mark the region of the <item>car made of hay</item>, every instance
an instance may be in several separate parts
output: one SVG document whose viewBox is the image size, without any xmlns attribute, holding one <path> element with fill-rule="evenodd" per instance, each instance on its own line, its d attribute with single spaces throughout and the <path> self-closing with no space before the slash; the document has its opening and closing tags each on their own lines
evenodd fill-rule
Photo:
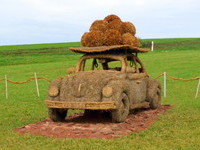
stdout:
<svg viewBox="0 0 200 150">
<path fill-rule="evenodd" d="M 147 105 L 154 109 L 158 108 L 161 104 L 161 87 L 159 82 L 155 79 L 149 77 L 143 64 L 137 56 L 137 54 L 133 54 L 129 52 L 123 53 L 118 54 L 112 53 L 87 53 L 81 57 L 76 67 L 75 74 L 71 76 L 63 77 L 58 78 L 51 83 L 48 91 L 49 99 L 45 101 L 47 106 L 49 110 L 49 117 L 54 121 L 64 121 L 67 114 L 68 109 L 81 109 L 85 110 L 85 114 L 89 113 L 100 112 L 105 111 L 109 113 L 112 118 L 112 122 L 121 122 L 125 121 L 131 110 Z"/>
</svg>

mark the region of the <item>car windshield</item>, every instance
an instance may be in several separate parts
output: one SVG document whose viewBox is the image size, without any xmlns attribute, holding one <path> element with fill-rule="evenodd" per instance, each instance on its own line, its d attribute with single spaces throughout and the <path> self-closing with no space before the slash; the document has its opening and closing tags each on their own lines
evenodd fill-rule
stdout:
<svg viewBox="0 0 200 150">
<path fill-rule="evenodd" d="M 105 70 L 120 71 L 122 70 L 122 66 L 123 62 L 124 61 L 122 57 L 113 56 L 109 55 L 110 56 L 101 55 L 97 56 L 99 55 L 95 56 L 88 56 L 82 57 L 79 63 L 79 71 L 97 70 Z"/>
</svg>

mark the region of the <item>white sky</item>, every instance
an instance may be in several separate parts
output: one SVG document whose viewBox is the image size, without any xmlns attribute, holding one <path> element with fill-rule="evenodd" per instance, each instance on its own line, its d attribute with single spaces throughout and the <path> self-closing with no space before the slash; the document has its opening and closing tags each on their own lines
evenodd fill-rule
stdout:
<svg viewBox="0 0 200 150">
<path fill-rule="evenodd" d="M 110 14 L 116 14 L 124 21 L 129 21 L 135 24 L 137 31 L 137 36 L 143 39 L 148 38 L 166 38 L 189 37 L 200 37 L 200 0 L 0 0 L 0 45 L 28 44 L 37 43 L 48 43 L 71 42 L 79 41 L 83 33 L 88 31 L 91 24 L 94 20 L 99 20 Z"/>
</svg>

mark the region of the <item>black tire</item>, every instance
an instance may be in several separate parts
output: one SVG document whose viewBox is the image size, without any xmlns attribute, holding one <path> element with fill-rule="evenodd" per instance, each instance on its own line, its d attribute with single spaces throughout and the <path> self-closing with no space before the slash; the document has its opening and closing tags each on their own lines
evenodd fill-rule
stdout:
<svg viewBox="0 0 200 150">
<path fill-rule="evenodd" d="M 152 109 L 156 109 L 160 107 L 161 105 L 161 88 L 160 83 L 157 87 L 156 85 L 156 90 L 155 88 L 154 93 L 150 101 L 150 108 Z"/>
<path fill-rule="evenodd" d="M 50 119 L 55 122 L 63 122 L 65 119 L 67 115 L 67 109 L 62 109 L 54 108 L 50 108 L 48 109 L 49 117 Z"/>
<path fill-rule="evenodd" d="M 114 122 L 121 123 L 119 122 L 124 122 L 128 116 L 129 114 L 130 103 L 128 97 L 125 93 L 123 93 L 120 102 L 119 100 L 119 105 L 118 109 L 114 110 L 111 112 L 112 120 Z"/>
</svg>

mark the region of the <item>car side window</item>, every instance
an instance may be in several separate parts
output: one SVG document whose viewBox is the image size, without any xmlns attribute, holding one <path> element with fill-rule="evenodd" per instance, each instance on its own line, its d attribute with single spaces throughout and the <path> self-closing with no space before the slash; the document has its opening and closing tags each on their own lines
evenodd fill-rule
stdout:
<svg viewBox="0 0 200 150">
<path fill-rule="evenodd" d="M 121 70 L 122 66 L 121 68 L 122 65 L 120 61 L 119 60 L 109 59 L 99 59 L 99 62 L 102 64 L 103 70 L 110 70 L 117 71 L 121 71 Z"/>
<path fill-rule="evenodd" d="M 142 73 L 143 71 L 142 66 L 138 60 L 138 58 L 137 57 L 133 55 L 134 56 L 128 56 L 127 59 L 127 68 L 126 72 L 131 73 Z"/>
<path fill-rule="evenodd" d="M 103 68 L 101 64 L 98 60 L 97 58 L 92 58 L 94 59 L 86 59 L 84 65 L 84 71 L 93 70 L 103 70 Z"/>
<path fill-rule="evenodd" d="M 119 61 L 110 61 L 108 64 L 108 70 L 119 71 L 121 71 L 121 62 Z"/>
</svg>

